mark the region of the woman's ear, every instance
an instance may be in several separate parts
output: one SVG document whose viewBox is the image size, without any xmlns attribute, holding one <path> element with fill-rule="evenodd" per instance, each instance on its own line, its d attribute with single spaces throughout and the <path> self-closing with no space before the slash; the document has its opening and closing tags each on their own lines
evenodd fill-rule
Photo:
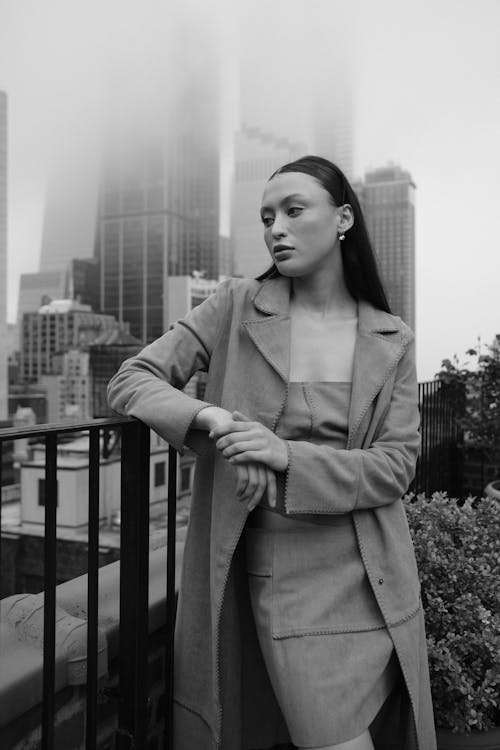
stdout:
<svg viewBox="0 0 500 750">
<path fill-rule="evenodd" d="M 345 232 L 353 226 L 354 222 L 354 216 L 352 206 L 349 204 L 344 204 L 338 208 L 338 227 L 340 232 Z"/>
</svg>

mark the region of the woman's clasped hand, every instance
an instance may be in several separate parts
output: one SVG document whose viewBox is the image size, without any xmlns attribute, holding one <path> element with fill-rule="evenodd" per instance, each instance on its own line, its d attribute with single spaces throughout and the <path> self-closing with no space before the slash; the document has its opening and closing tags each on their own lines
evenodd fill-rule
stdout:
<svg viewBox="0 0 500 750">
<path fill-rule="evenodd" d="M 209 432 L 209 437 L 214 440 L 217 448 L 222 454 L 236 469 L 238 478 L 237 495 L 240 500 L 248 500 L 248 509 L 253 510 L 260 501 L 266 489 L 270 506 L 275 507 L 277 493 L 275 471 L 285 471 L 288 465 L 288 453 L 286 442 L 262 424 L 237 411 L 231 413 L 231 419 L 219 424 Z"/>
</svg>

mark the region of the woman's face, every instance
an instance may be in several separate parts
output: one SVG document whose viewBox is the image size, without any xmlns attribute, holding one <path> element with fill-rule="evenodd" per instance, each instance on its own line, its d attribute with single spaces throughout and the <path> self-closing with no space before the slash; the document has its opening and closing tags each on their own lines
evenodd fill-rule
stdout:
<svg viewBox="0 0 500 750">
<path fill-rule="evenodd" d="M 342 220 L 342 211 L 333 205 L 329 194 L 316 179 L 307 174 L 296 172 L 288 172 L 277 175 L 268 182 L 264 191 L 261 210 L 261 218 L 264 225 L 264 236 L 267 247 L 280 273 L 286 276 L 300 276 L 315 272 L 331 263 L 337 240 L 339 225 Z"/>
</svg>

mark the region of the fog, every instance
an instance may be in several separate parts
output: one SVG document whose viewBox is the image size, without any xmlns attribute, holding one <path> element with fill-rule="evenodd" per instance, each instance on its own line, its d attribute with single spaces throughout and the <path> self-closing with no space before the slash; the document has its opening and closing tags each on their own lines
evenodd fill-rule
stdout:
<svg viewBox="0 0 500 750">
<path fill-rule="evenodd" d="M 498 298 L 500 251 L 496 227 L 500 194 L 497 175 L 500 165 L 500 96 L 498 87 L 500 4 L 495 0 L 482 0 L 474 6 L 461 0 L 355 2 L 276 0 L 199 2 L 140 0 L 91 0 L 84 4 L 69 0 L 0 0 L 0 89 L 8 94 L 9 126 L 8 300 L 10 320 L 15 321 L 19 273 L 38 270 L 42 236 L 49 214 L 66 216 L 59 229 L 75 244 L 75 256 L 83 253 L 85 212 L 97 190 L 102 137 L 113 120 L 127 125 L 131 137 L 155 132 L 169 116 L 189 122 L 195 109 L 183 95 L 190 80 L 202 81 L 205 92 L 219 100 L 219 133 L 221 149 L 221 231 L 228 232 L 234 133 L 242 122 L 309 144 L 319 106 L 351 106 L 353 174 L 362 178 L 366 169 L 393 161 L 409 171 L 416 183 L 417 359 L 419 380 L 433 377 L 443 358 L 463 354 L 479 337 L 488 343 L 500 329 Z"/>
</svg>

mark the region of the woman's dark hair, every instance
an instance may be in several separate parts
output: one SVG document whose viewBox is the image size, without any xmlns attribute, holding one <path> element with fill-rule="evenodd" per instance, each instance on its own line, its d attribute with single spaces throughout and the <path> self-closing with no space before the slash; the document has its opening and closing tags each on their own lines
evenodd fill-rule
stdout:
<svg viewBox="0 0 500 750">
<path fill-rule="evenodd" d="M 329 194 L 337 207 L 347 203 L 353 208 L 354 224 L 345 234 L 345 238 L 341 243 L 341 251 L 346 285 L 353 298 L 367 300 L 377 308 L 390 313 L 390 307 L 378 269 L 376 257 L 370 241 L 358 198 L 343 172 L 335 164 L 319 156 L 308 155 L 286 164 L 275 171 L 269 179 L 272 180 L 276 175 L 287 172 L 302 172 L 315 178 Z M 275 263 L 256 279 L 260 281 L 280 275 Z"/>
</svg>

